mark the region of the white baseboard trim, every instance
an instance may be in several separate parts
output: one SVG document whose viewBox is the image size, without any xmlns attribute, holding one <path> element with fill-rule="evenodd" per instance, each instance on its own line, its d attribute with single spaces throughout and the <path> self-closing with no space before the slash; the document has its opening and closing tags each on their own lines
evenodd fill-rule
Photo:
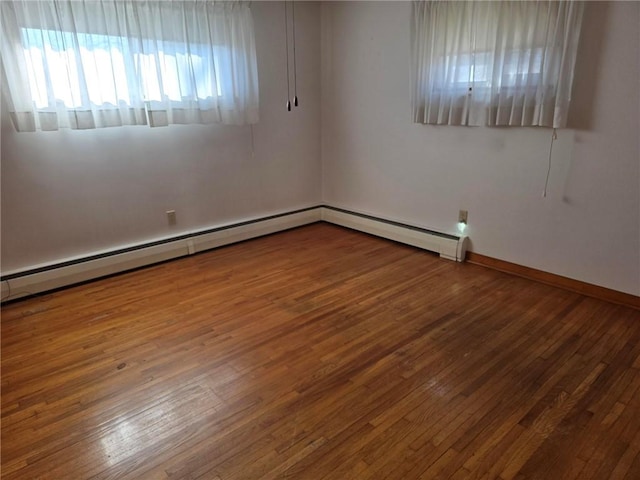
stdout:
<svg viewBox="0 0 640 480">
<path fill-rule="evenodd" d="M 110 252 L 69 262 L 64 262 L 3 276 L 1 284 L 2 301 L 13 300 L 78 283 L 200 252 L 210 249 L 321 221 L 321 207 L 313 207 L 308 209 L 220 227 L 179 237 L 175 240 L 169 239 L 123 250 Z"/>
<path fill-rule="evenodd" d="M 350 211 L 330 206 L 323 206 L 321 213 L 322 220 L 331 223 L 420 248 L 437 253 L 443 258 L 460 262 L 464 260 L 468 243 L 467 237 L 440 233 L 421 228 Z"/>
</svg>

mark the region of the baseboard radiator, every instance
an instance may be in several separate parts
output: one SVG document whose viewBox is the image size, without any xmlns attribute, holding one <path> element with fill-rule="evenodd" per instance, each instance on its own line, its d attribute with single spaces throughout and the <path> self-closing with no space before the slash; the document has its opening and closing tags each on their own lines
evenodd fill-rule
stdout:
<svg viewBox="0 0 640 480">
<path fill-rule="evenodd" d="M 370 215 L 328 206 L 323 206 L 321 214 L 322 220 L 331 223 L 360 231 L 437 253 L 443 258 L 460 262 L 464 261 L 468 242 L 467 237 L 443 233 L 376 217 Z"/>
<path fill-rule="evenodd" d="M 85 257 L 72 259 L 14 272 L 3 273 L 1 280 L 1 301 L 13 300 L 172 259 L 309 224 L 324 221 L 410 245 L 437 253 L 443 258 L 456 261 L 464 261 L 466 249 L 466 237 L 444 234 L 367 215 L 327 206 L 318 206 L 191 233 L 176 237 L 124 248 Z"/>
</svg>

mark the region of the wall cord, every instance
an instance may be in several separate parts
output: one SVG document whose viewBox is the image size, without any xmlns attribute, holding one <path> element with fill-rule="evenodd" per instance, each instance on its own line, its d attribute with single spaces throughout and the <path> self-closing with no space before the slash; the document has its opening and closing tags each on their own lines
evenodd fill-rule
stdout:
<svg viewBox="0 0 640 480">
<path fill-rule="evenodd" d="M 548 168 L 547 170 L 545 184 L 543 192 L 543 199 L 547 197 L 548 186 L 550 175 L 552 163 L 552 154 L 554 141 L 557 139 L 557 132 L 556 128 L 553 128 L 551 138 L 548 159 Z"/>
</svg>

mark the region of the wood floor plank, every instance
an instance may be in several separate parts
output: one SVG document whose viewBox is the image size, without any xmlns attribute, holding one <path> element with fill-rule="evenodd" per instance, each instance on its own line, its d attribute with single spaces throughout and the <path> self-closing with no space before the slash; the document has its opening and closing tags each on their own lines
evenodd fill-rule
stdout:
<svg viewBox="0 0 640 480">
<path fill-rule="evenodd" d="M 443 260 L 427 252 L 335 226 L 318 223 L 1 306 L 1 472 L 6 479 L 284 479 L 325 480 L 344 479 L 636 479 L 640 471 L 640 312 L 480 267 Z"/>
</svg>

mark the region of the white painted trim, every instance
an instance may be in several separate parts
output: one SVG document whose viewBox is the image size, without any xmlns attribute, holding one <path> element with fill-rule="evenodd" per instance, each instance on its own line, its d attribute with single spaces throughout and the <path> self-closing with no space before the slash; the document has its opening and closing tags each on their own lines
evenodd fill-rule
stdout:
<svg viewBox="0 0 640 480">
<path fill-rule="evenodd" d="M 331 223 L 410 245 L 437 253 L 443 258 L 455 261 L 463 261 L 466 253 L 467 236 L 456 237 L 455 239 L 442 236 L 432 233 L 424 229 L 415 229 L 408 226 L 397 225 L 386 221 L 323 207 L 321 213 L 322 220 Z"/>
<path fill-rule="evenodd" d="M 52 269 L 29 274 L 2 281 L 1 291 L 2 299 L 15 299 L 82 282 L 187 255 L 308 224 L 321 220 L 320 207 L 235 226 L 225 227 L 210 233 L 194 234 L 186 238 L 141 248 L 125 252 L 118 252 L 98 258 L 90 259 Z"/>
</svg>

